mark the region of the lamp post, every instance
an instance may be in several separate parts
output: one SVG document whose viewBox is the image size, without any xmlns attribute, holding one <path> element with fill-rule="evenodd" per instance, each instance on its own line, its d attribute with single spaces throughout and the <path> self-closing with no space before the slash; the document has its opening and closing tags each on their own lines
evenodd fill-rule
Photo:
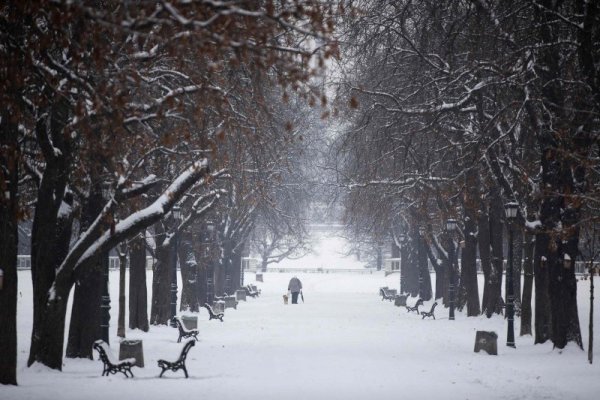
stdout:
<svg viewBox="0 0 600 400">
<path fill-rule="evenodd" d="M 406 292 L 405 287 L 405 270 L 404 266 L 405 262 L 402 255 L 405 244 L 406 236 L 405 234 L 400 234 L 399 236 L 400 248 L 400 260 L 401 258 L 400 265 L 400 294 L 404 294 Z"/>
<path fill-rule="evenodd" d="M 508 262 L 506 274 L 507 298 L 506 310 L 508 323 L 507 334 L 507 339 L 506 346 L 515 348 L 514 329 L 514 295 L 513 272 L 513 237 L 512 226 L 518 211 L 518 203 L 510 202 L 505 205 L 506 218 L 508 222 L 508 239 L 509 243 L 508 254 Z"/>
<path fill-rule="evenodd" d="M 109 278 L 109 263 L 108 254 L 104 257 L 102 257 L 103 267 L 103 284 L 101 300 L 101 326 L 100 324 L 101 332 L 101 336 L 102 340 L 109 344 L 110 309 Z M 111 198 L 111 190 L 110 183 L 104 182 L 101 186 L 101 193 L 103 200 L 107 200 Z"/>
<path fill-rule="evenodd" d="M 454 244 L 450 235 L 449 255 L 450 262 L 449 287 L 449 320 L 455 320 L 454 306 L 455 298 L 455 272 L 454 261 L 455 255 Z M 454 219 L 448 219 L 446 223 L 446 229 L 451 236 L 453 232 L 457 229 L 457 221 Z"/>
<path fill-rule="evenodd" d="M 419 279 L 418 277 L 419 287 L 419 298 L 423 299 L 423 278 L 424 280 L 423 274 L 424 274 L 422 262 L 423 256 L 423 247 L 424 236 L 426 231 L 424 226 L 419 226 L 418 231 L 419 231 L 418 254 L 418 262 L 417 260 Z"/>
<path fill-rule="evenodd" d="M 170 306 L 171 312 L 170 311 L 171 317 L 170 322 L 172 327 L 178 327 L 174 319 L 176 315 L 177 311 L 177 252 L 179 236 L 178 232 L 175 232 L 173 239 L 174 240 L 173 259 L 173 267 L 171 273 L 171 302 Z M 172 214 L 175 221 L 176 225 L 181 221 L 181 208 L 178 206 L 174 206 L 172 210 Z"/>
</svg>

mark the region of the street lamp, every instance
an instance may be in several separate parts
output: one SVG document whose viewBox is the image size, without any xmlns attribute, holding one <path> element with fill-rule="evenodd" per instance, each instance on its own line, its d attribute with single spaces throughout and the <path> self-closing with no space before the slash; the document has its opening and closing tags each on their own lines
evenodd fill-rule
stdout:
<svg viewBox="0 0 600 400">
<path fill-rule="evenodd" d="M 177 263 L 178 254 L 177 256 L 179 235 L 177 231 L 176 231 L 173 238 L 174 242 L 173 255 L 172 263 L 173 265 L 171 273 L 171 302 L 170 306 L 171 310 L 171 318 L 170 323 L 172 327 L 178 327 L 175 321 L 175 317 L 177 312 Z M 175 221 L 175 224 L 178 225 L 182 218 L 181 207 L 175 205 L 172 209 L 172 215 Z"/>
<path fill-rule="evenodd" d="M 519 206 L 517 202 L 510 202 L 505 205 L 506 218 L 508 222 L 509 245 L 508 252 L 508 262 L 506 274 L 507 298 L 506 310 L 508 323 L 507 334 L 507 346 L 515 348 L 514 329 L 514 302 L 513 265 L 513 236 L 512 227 L 513 223 L 516 218 Z"/>
<path fill-rule="evenodd" d="M 454 261 L 455 255 L 454 244 L 452 240 L 450 240 L 449 253 L 448 255 L 450 260 L 449 293 L 449 320 L 455 320 L 454 306 L 455 298 L 455 272 Z M 450 235 L 456 230 L 457 226 L 457 221 L 454 219 L 448 219 L 446 222 L 446 229 Z"/>
<path fill-rule="evenodd" d="M 405 287 L 405 261 L 402 256 L 404 245 L 405 247 L 406 235 L 404 234 L 400 234 L 399 236 L 400 248 L 400 260 L 401 258 L 400 265 L 400 294 L 404 294 L 406 292 Z"/>
</svg>

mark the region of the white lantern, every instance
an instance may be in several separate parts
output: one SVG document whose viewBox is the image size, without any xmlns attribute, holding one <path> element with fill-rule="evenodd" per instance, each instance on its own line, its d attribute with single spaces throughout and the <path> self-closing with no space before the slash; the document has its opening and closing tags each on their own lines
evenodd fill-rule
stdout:
<svg viewBox="0 0 600 400">
<path fill-rule="evenodd" d="M 455 219 L 448 219 L 446 222 L 446 227 L 447 231 L 452 232 L 456 230 L 457 226 L 457 220 Z"/>
<path fill-rule="evenodd" d="M 516 218 L 518 211 L 519 207 L 518 203 L 514 202 L 510 202 L 505 204 L 505 210 L 506 218 L 510 221 L 514 220 Z"/>
</svg>

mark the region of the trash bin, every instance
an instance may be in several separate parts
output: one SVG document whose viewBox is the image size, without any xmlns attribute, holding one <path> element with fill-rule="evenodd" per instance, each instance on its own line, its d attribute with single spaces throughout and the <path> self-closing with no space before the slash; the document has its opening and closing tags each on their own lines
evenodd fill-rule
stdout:
<svg viewBox="0 0 600 400">
<path fill-rule="evenodd" d="M 214 302 L 212 307 L 215 314 L 222 313 L 224 313 L 225 309 L 225 301 L 221 300 L 219 300 Z"/>
<path fill-rule="evenodd" d="M 263 282 L 263 276 L 262 272 L 257 272 L 255 278 L 255 280 L 259 282 Z"/>
<path fill-rule="evenodd" d="M 119 355 L 119 360 L 130 358 L 135 358 L 136 362 L 133 364 L 143 369 L 144 365 L 143 348 L 142 340 L 123 340 L 120 342 Z"/>
<path fill-rule="evenodd" d="M 235 292 L 235 296 L 237 301 L 246 301 L 246 291 L 244 290 L 240 289 Z"/>
<path fill-rule="evenodd" d="M 406 306 L 407 295 L 397 295 L 395 296 L 394 305 L 397 306 Z"/>
<path fill-rule="evenodd" d="M 197 329 L 198 325 L 198 317 L 196 316 L 190 316 L 184 315 L 180 317 L 186 329 L 190 330 Z"/>
</svg>

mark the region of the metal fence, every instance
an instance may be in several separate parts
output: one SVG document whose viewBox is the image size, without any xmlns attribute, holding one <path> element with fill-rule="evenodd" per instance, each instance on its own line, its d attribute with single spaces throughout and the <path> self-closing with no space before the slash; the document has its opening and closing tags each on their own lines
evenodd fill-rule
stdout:
<svg viewBox="0 0 600 400">
<path fill-rule="evenodd" d="M 375 269 L 371 268 L 358 269 L 332 268 L 285 268 L 269 267 L 267 272 L 274 272 L 283 273 L 287 272 L 298 273 L 347 273 L 368 274 L 372 274 Z M 18 255 L 17 268 L 19 270 L 26 270 L 31 269 L 31 260 L 30 255 Z M 583 275 L 588 273 L 587 267 L 590 262 L 578 261 L 575 264 L 575 273 L 578 275 Z M 118 269 L 120 264 L 119 258 L 116 256 L 109 256 L 109 269 Z M 146 256 L 146 269 L 151 270 L 154 264 L 154 258 L 150 256 Z M 477 269 L 478 273 L 482 273 L 481 264 L 479 260 L 477 260 Z M 594 266 L 596 269 L 600 268 L 600 262 L 594 262 Z M 257 269 L 250 268 L 246 268 L 247 271 L 255 272 Z M 435 272 L 431 264 L 429 266 L 430 272 Z M 398 273 L 399 271 L 395 270 L 393 271 L 388 271 L 388 273 Z M 504 262 L 504 267 L 506 267 L 506 259 Z"/>
</svg>

